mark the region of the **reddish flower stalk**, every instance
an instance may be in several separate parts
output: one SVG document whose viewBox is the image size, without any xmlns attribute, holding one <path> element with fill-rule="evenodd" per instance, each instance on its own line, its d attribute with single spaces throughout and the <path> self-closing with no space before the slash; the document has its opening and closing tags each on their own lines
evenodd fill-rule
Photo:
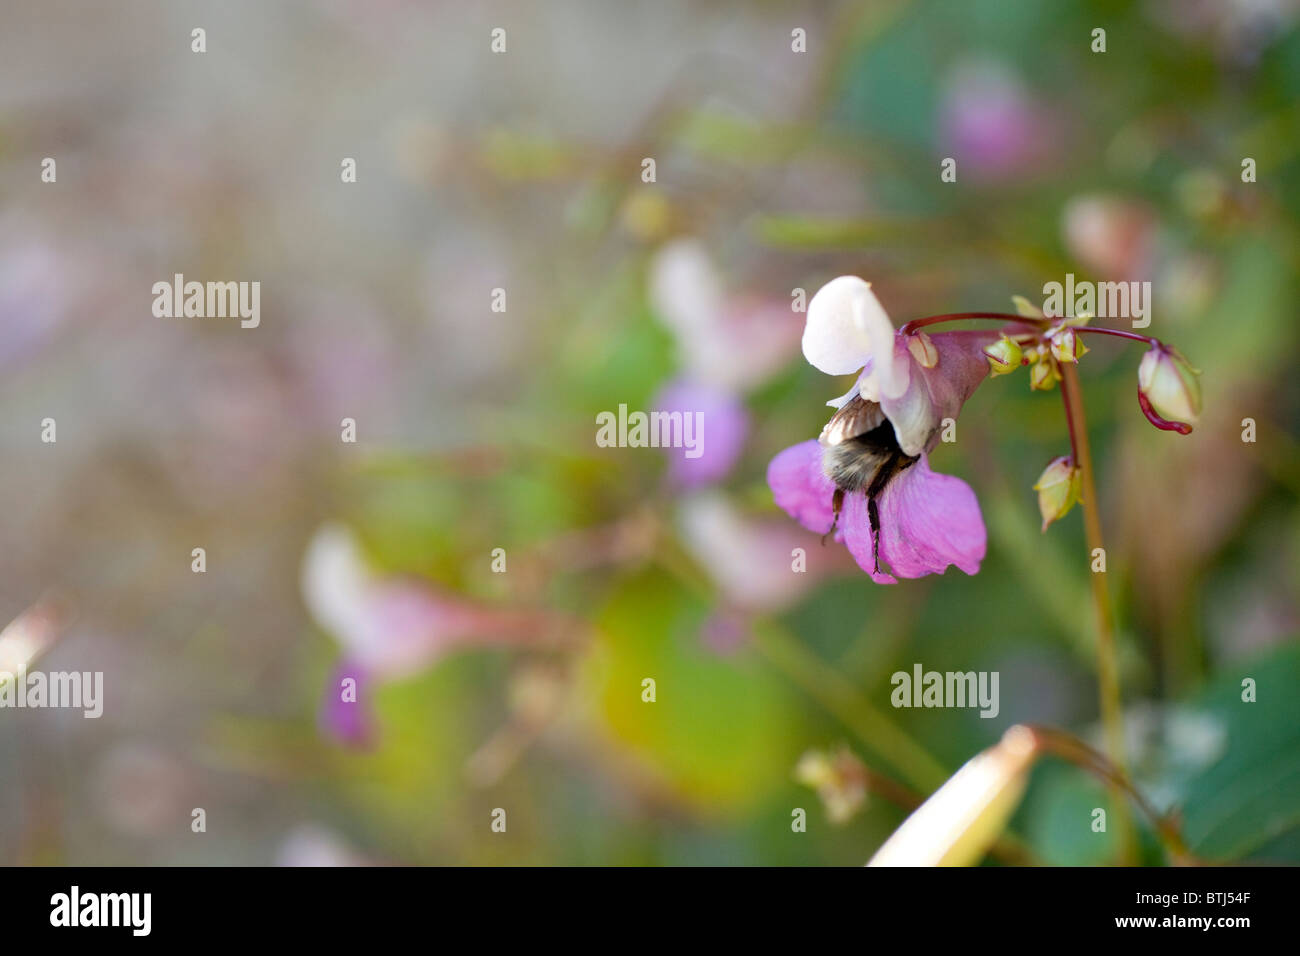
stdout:
<svg viewBox="0 0 1300 956">
<path fill-rule="evenodd" d="M 1045 329 L 1051 323 L 1046 319 L 1037 319 L 1010 313 L 976 311 L 936 315 L 913 320 L 904 324 L 899 330 L 900 335 L 910 335 L 924 327 L 948 322 L 972 319 L 1010 321 Z"/>
</svg>

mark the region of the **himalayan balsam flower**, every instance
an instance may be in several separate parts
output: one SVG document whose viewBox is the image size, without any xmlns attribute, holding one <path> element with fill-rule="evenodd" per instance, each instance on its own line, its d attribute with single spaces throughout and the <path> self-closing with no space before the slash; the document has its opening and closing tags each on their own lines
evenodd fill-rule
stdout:
<svg viewBox="0 0 1300 956">
<path fill-rule="evenodd" d="M 840 375 L 862 370 L 848 394 L 829 403 L 839 409 L 817 438 L 779 452 L 768 467 L 768 481 L 778 505 L 808 529 L 843 541 L 860 566 L 879 584 L 942 572 L 951 564 L 972 575 L 977 572 L 986 550 L 986 531 L 974 492 L 964 481 L 931 471 L 927 455 L 939 441 L 944 420 L 953 418 L 990 369 L 983 349 L 997 338 L 997 333 L 959 331 L 931 335 L 896 332 L 867 282 L 847 275 L 825 285 L 809 304 L 803 340 L 803 353 L 810 363 L 827 374 Z"/>
<path fill-rule="evenodd" d="M 743 395 L 765 381 L 784 365 L 797 332 L 788 303 L 749 300 L 729 295 L 700 241 L 678 240 L 666 245 L 651 262 L 648 293 L 656 313 L 674 336 L 681 373 L 654 398 L 654 410 L 664 412 L 701 413 L 703 433 L 699 458 L 685 458 L 678 449 L 671 450 L 669 478 L 677 488 L 702 488 L 724 479 L 741 453 L 750 428 Z"/>
<path fill-rule="evenodd" d="M 375 739 L 375 725 L 370 699 L 376 684 L 406 678 L 424 670 L 449 653 L 465 647 L 510 646 L 543 642 L 556 623 L 543 612 L 505 610 L 479 605 L 439 592 L 421 581 L 376 575 L 367 565 L 358 542 L 347 528 L 332 523 L 319 529 L 306 550 L 301 575 L 302 598 L 316 623 L 339 643 L 344 655 L 327 685 L 318 720 L 323 731 L 346 744 L 362 747 Z M 343 694 L 345 677 L 354 679 L 355 694 Z"/>
</svg>

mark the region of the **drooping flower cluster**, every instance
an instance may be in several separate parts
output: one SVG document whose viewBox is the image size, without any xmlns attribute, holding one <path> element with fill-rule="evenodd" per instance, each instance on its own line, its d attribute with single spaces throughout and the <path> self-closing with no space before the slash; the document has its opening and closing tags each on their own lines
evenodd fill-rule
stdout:
<svg viewBox="0 0 1300 956">
<path fill-rule="evenodd" d="M 1138 402 L 1145 417 L 1158 428 L 1189 434 L 1201 411 L 1201 397 L 1197 377 L 1200 373 L 1177 350 L 1153 338 L 1113 329 L 1089 327 L 1090 315 L 1056 318 L 1047 317 L 1024 298 L 1013 297 L 1020 317 L 1030 323 L 1028 329 L 1005 332 L 983 350 L 994 376 L 1007 375 L 1024 365 L 1030 366 L 1030 388 L 1037 390 L 1050 390 L 1063 380 L 1063 366 L 1076 364 L 1089 351 L 1081 340 L 1084 334 L 1116 336 L 1150 345 L 1138 369 Z M 1053 458 L 1035 484 L 1044 528 L 1068 513 L 1081 498 L 1079 466 L 1073 448 L 1071 455 Z M 1067 395 L 1067 416 L 1071 412 Z"/>
</svg>

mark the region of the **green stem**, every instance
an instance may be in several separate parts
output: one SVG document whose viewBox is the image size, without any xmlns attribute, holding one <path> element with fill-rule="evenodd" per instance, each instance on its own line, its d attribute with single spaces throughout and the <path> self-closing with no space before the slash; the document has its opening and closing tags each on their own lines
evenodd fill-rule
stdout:
<svg viewBox="0 0 1300 956">
<path fill-rule="evenodd" d="M 1103 571 L 1090 573 L 1097 625 L 1097 645 L 1100 709 L 1110 762 L 1121 774 L 1125 773 L 1122 706 L 1118 674 L 1114 613 Z M 1090 555 L 1105 551 L 1099 512 L 1094 471 L 1080 386 L 1075 366 L 1070 363 L 1061 363 L 1062 386 L 1067 414 L 1071 419 L 1071 434 L 1075 444 L 1074 453 L 1081 477 L 1085 530 Z M 1115 804 L 1122 862 L 1127 863 L 1133 859 L 1134 837 L 1121 787 L 1111 786 L 1116 798 Z"/>
<path fill-rule="evenodd" d="M 770 619 L 756 619 L 752 625 L 755 644 L 761 653 L 853 731 L 863 745 L 876 755 L 889 763 L 910 786 L 923 793 L 930 793 L 943 784 L 949 775 L 943 766 L 904 731 L 869 703 L 842 674 L 823 661 Z"/>
<path fill-rule="evenodd" d="M 1115 789 L 1122 791 L 1150 822 L 1174 864 L 1186 865 L 1197 862 L 1188 850 L 1175 819 L 1157 812 L 1122 770 L 1102 755 L 1068 733 L 1051 728 L 1030 725 L 1029 729 L 1034 737 L 1036 747 L 1045 753 L 1052 754 L 1094 774 Z"/>
</svg>

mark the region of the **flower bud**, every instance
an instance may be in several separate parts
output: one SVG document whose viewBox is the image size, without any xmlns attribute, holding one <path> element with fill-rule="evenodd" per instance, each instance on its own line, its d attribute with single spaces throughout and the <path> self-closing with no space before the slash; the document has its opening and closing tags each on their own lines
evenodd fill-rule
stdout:
<svg viewBox="0 0 1300 956">
<path fill-rule="evenodd" d="M 1020 345 L 1004 333 L 998 341 L 986 346 L 983 351 L 988 359 L 992 375 L 996 376 L 1010 373 L 1020 367 L 1023 361 L 1023 351 Z"/>
<path fill-rule="evenodd" d="M 1040 355 L 1037 361 L 1032 364 L 1030 372 L 1030 381 L 1031 389 L 1038 390 L 1051 390 L 1060 378 L 1059 368 L 1050 354 Z"/>
<path fill-rule="evenodd" d="M 814 750 L 804 753 L 794 771 L 798 782 L 815 789 L 825 805 L 828 817 L 832 823 L 839 824 L 847 822 L 866 804 L 868 793 L 866 768 L 856 756 L 844 746 L 832 753 Z"/>
<path fill-rule="evenodd" d="M 1139 402 L 1146 417 L 1157 427 L 1185 434 L 1190 432 L 1201 411 L 1201 396 L 1199 383 L 1196 378 L 1200 373 L 1177 350 L 1156 342 L 1143 358 L 1138 369 L 1138 388 Z"/>
<path fill-rule="evenodd" d="M 1070 458 L 1062 456 L 1053 460 L 1042 473 L 1033 488 L 1037 491 L 1043 531 L 1053 522 L 1059 519 L 1069 512 L 1075 503 L 1080 501 L 1081 473 Z"/>
<path fill-rule="evenodd" d="M 1027 786 L 1031 767 L 1039 754 L 1039 746 L 1030 728 L 1018 725 L 1009 729 L 998 744 L 976 755 L 904 821 L 868 862 L 868 866 L 965 866 L 977 864 L 1000 836 L 1014 813 Z"/>
<path fill-rule="evenodd" d="M 1050 337 L 1052 355 L 1058 362 L 1071 363 L 1077 363 L 1078 359 L 1088 351 L 1081 339 L 1071 327 L 1063 326 Z"/>
</svg>

